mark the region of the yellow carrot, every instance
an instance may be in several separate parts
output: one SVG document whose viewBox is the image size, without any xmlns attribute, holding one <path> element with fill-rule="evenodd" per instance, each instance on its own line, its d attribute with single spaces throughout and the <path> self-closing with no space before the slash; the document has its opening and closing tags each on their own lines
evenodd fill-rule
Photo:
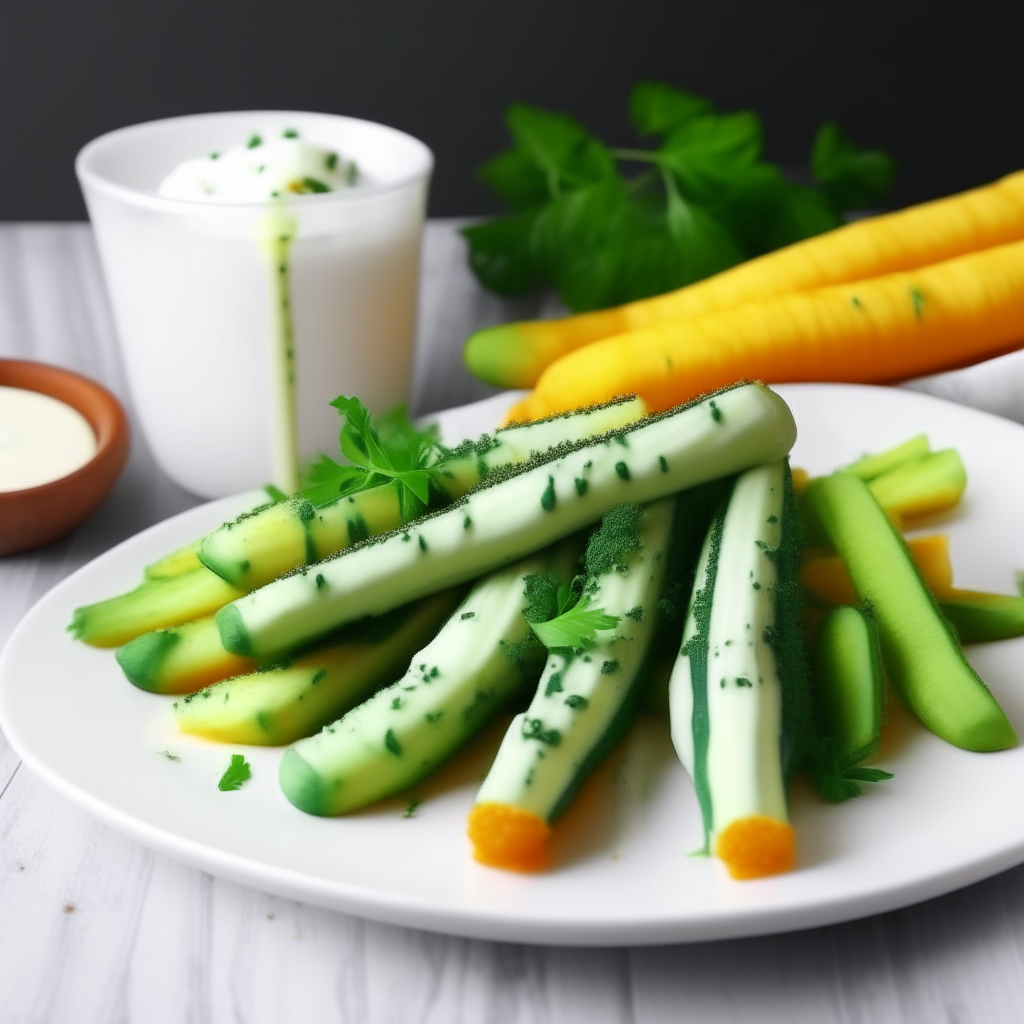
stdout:
<svg viewBox="0 0 1024 1024">
<path fill-rule="evenodd" d="M 640 395 L 655 412 L 745 378 L 767 381 L 837 381 L 884 383 L 958 367 L 1016 349 L 1024 342 L 1024 240 L 970 254 L 916 270 L 771 299 L 607 339 L 571 353 L 546 369 L 534 391 L 509 411 L 508 421 L 533 420 L 628 393 Z"/>
<path fill-rule="evenodd" d="M 532 321 L 502 325 L 477 332 L 466 342 L 465 359 L 470 371 L 489 383 L 509 387 L 532 387 L 547 366 L 571 351 L 607 337 L 722 310 L 753 301 L 917 268 L 1024 238 L 1024 172 L 1018 172 L 984 187 L 882 216 L 861 220 L 739 265 L 703 281 L 669 293 L 617 307 L 556 320 Z"/>
</svg>

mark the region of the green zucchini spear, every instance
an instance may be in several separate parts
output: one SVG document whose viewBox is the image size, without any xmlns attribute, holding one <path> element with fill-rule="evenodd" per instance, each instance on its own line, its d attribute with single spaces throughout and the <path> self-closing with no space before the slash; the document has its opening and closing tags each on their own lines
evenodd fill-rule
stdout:
<svg viewBox="0 0 1024 1024">
<path fill-rule="evenodd" d="M 248 593 L 296 567 L 316 562 L 362 540 L 393 530 L 409 519 L 402 501 L 402 485 L 396 480 L 320 504 L 299 496 L 244 516 L 212 532 L 203 540 L 199 556 L 204 564 L 230 583 Z M 631 398 L 534 423 L 515 426 L 464 444 L 427 467 L 432 493 L 430 505 L 437 508 L 457 499 L 497 470 L 527 461 L 535 452 L 544 452 L 560 444 L 598 435 L 638 420 L 646 410 L 640 399 Z"/>
<path fill-rule="evenodd" d="M 797 574 L 800 555 L 799 530 L 787 462 L 779 461 L 743 472 L 710 528 L 701 555 L 682 644 L 670 683 L 671 732 L 675 749 L 693 779 L 703 820 L 705 852 L 717 854 L 734 878 L 753 878 L 789 870 L 795 865 L 795 836 L 789 821 L 784 787 L 788 774 L 805 758 L 810 704 L 802 642 Z"/>
<path fill-rule="evenodd" d="M 403 673 L 415 651 L 439 628 L 461 596 L 459 590 L 448 590 L 379 618 L 356 624 L 343 638 L 304 654 L 287 664 L 225 680 L 188 695 L 173 705 L 180 730 L 217 741 L 276 746 L 287 744 L 312 733 Z"/>
<path fill-rule="evenodd" d="M 472 579 L 544 547 L 592 523 L 621 502 L 644 503 L 785 454 L 796 436 L 792 415 L 782 399 L 760 384 L 745 384 L 596 439 L 569 445 L 491 478 L 454 506 L 424 517 L 395 532 L 369 540 L 301 572 L 291 574 L 219 610 L 216 619 L 225 649 L 262 660 L 298 647 L 364 614 L 377 614 L 445 587 Z"/>
<path fill-rule="evenodd" d="M 316 735 L 294 745 L 282 758 L 279 778 L 284 795 L 301 810 L 318 815 L 341 815 L 404 789 L 426 776 L 477 732 L 515 696 L 536 682 L 544 662 L 544 648 L 532 637 L 527 619 L 543 613 L 532 596 L 529 581 L 553 572 L 567 585 L 580 547 L 572 537 L 557 548 L 516 563 L 481 579 L 433 640 L 413 657 L 407 675 L 356 707 Z"/>
<path fill-rule="evenodd" d="M 133 591 L 76 610 L 68 630 L 81 641 L 100 647 L 117 647 L 149 631 L 166 629 L 209 615 L 230 601 L 292 569 L 319 560 L 365 538 L 398 527 L 405 518 L 401 485 L 393 481 L 316 505 L 300 496 L 246 513 L 203 539 L 176 551 L 146 568 L 146 581 Z M 462 445 L 429 468 L 439 504 L 449 504 L 489 474 L 564 442 L 603 433 L 639 419 L 646 410 L 640 399 L 628 398 L 535 423 L 513 427 Z"/>
<path fill-rule="evenodd" d="M 905 703 L 929 729 L 955 746 L 978 751 L 1000 750 L 1017 744 L 1016 733 L 991 693 L 966 660 L 954 634 L 920 576 L 899 534 L 895 531 L 866 485 L 854 475 L 838 473 L 811 481 L 803 495 L 803 507 L 843 559 L 858 597 L 869 603 L 878 628 L 883 659 L 890 681 Z"/>
<path fill-rule="evenodd" d="M 610 511 L 589 542 L 586 555 L 587 572 L 579 603 L 552 621 L 534 625 L 534 630 L 551 650 L 534 698 L 526 712 L 513 720 L 478 795 L 467 825 L 477 861 L 521 872 L 543 867 L 550 824 L 568 805 L 579 786 L 616 742 L 626 727 L 653 633 L 656 607 L 664 578 L 676 500 L 675 496 L 644 505 L 622 505 Z M 596 636 L 580 646 L 580 629 Z"/>
</svg>

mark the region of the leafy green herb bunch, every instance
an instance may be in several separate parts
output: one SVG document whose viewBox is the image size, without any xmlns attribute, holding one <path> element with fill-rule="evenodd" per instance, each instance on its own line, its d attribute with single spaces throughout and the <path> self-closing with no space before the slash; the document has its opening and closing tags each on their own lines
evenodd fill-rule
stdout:
<svg viewBox="0 0 1024 1024">
<path fill-rule="evenodd" d="M 504 295 L 519 295 L 541 286 L 553 286 L 571 311 L 602 308 L 678 288 L 750 258 L 841 225 L 845 212 L 873 206 L 886 196 L 893 180 L 894 161 L 881 150 L 859 150 L 832 121 L 823 123 L 815 136 L 810 157 L 814 186 L 787 180 L 778 166 L 763 159 L 764 131 L 760 118 L 751 111 L 719 114 L 708 100 L 663 83 L 642 81 L 632 89 L 628 109 L 636 131 L 658 143 L 651 149 L 611 149 L 570 116 L 513 103 L 504 114 L 514 145 L 479 167 L 479 176 L 513 212 L 464 229 L 471 267 L 485 286 Z"/>
</svg>

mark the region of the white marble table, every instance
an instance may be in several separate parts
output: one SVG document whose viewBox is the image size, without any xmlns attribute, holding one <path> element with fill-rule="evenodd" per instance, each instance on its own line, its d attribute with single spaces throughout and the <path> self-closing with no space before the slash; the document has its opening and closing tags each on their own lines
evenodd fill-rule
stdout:
<svg viewBox="0 0 1024 1024">
<path fill-rule="evenodd" d="M 654 1024 L 758 1021 L 762 1024 L 1013 1023 L 1024 1020 L 1024 867 L 916 907 L 843 925 L 774 937 L 687 946 L 609 950 L 527 947 L 450 938 L 365 921 L 273 897 L 181 865 L 122 837 L 47 789 L 18 760 L 0 735 L 0 1024 L 99 1024 L 232 1021 L 236 1024 L 428 1022 L 439 1024 Z M 0 355 L 54 361 L 102 380 L 130 406 L 89 228 L 81 224 L 0 225 Z M 472 327 L 537 312 L 534 303 L 506 303 L 480 291 L 465 268 L 463 249 L 451 223 L 434 222 L 427 233 L 415 411 L 424 412 L 472 400 L 488 393 L 461 370 L 456 354 Z M 0 560 L 0 646 L 35 600 L 67 574 L 121 539 L 197 502 L 161 475 L 137 430 L 130 466 L 101 510 L 73 535 L 38 552 Z"/>
</svg>

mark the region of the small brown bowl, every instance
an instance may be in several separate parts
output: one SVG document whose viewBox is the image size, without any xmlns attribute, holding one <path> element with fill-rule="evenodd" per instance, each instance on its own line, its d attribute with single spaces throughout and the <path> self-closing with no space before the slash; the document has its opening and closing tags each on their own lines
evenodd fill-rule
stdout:
<svg viewBox="0 0 1024 1024">
<path fill-rule="evenodd" d="M 124 466 L 129 452 L 129 427 L 124 411 L 115 397 L 100 385 L 71 371 L 36 362 L 0 359 L 0 384 L 43 393 L 70 405 L 84 416 L 92 427 L 97 439 L 97 451 L 91 460 L 72 473 L 51 482 L 34 487 L 0 493 L 0 556 L 17 553 L 43 545 L 68 533 L 92 513 L 109 492 Z"/>
</svg>

